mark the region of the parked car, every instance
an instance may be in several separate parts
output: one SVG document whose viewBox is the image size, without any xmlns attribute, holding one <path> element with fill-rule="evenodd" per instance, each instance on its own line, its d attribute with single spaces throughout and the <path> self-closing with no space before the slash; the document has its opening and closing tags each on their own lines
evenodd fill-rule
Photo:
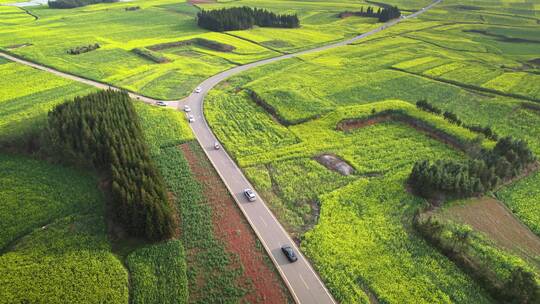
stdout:
<svg viewBox="0 0 540 304">
<path fill-rule="evenodd" d="M 195 122 L 195 119 L 193 115 L 191 114 L 189 114 L 188 117 L 188 121 L 191 123 Z"/>
<path fill-rule="evenodd" d="M 253 202 L 256 200 L 256 196 L 255 193 L 252 189 L 248 188 L 244 190 L 244 194 L 248 200 L 248 201 Z"/>
<path fill-rule="evenodd" d="M 195 90 L 195 93 L 201 93 L 202 91 L 201 87 L 197 87 Z"/>
<path fill-rule="evenodd" d="M 215 150 L 219 150 L 220 149 L 220 145 L 219 142 L 216 141 L 214 144 L 214 148 Z"/>
<path fill-rule="evenodd" d="M 288 245 L 283 245 L 281 248 L 282 251 L 287 258 L 291 263 L 294 262 L 296 262 L 298 259 L 292 247 Z"/>
<path fill-rule="evenodd" d="M 156 105 L 161 106 L 167 106 L 167 103 L 163 101 L 158 101 L 157 100 Z"/>
<path fill-rule="evenodd" d="M 187 105 L 184 105 L 184 111 L 187 112 L 191 112 L 191 108 Z"/>
</svg>

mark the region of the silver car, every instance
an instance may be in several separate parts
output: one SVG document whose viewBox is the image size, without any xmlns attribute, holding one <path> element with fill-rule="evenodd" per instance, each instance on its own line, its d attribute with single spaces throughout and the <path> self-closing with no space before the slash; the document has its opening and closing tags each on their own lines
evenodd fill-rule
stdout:
<svg viewBox="0 0 540 304">
<path fill-rule="evenodd" d="M 256 196 L 254 191 L 252 189 L 248 188 L 244 190 L 244 196 L 249 200 L 247 201 L 254 202 L 256 200 Z"/>
<path fill-rule="evenodd" d="M 163 101 L 158 101 L 157 100 L 156 105 L 161 106 L 167 106 L 167 103 Z"/>
</svg>

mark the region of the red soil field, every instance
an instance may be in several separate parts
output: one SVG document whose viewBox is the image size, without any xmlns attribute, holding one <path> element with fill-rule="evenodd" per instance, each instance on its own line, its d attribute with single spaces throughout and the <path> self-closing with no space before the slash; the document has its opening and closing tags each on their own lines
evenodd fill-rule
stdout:
<svg viewBox="0 0 540 304">
<path fill-rule="evenodd" d="M 250 290 L 246 296 L 242 299 L 242 303 L 284 303 L 291 302 L 289 293 L 261 245 L 258 244 L 257 238 L 217 173 L 213 168 L 204 154 L 190 144 L 184 144 L 180 147 L 188 162 L 193 175 L 201 184 L 208 203 L 212 209 L 213 222 L 215 235 L 224 242 L 227 250 L 238 255 L 244 272 L 244 276 L 240 284 Z"/>
</svg>

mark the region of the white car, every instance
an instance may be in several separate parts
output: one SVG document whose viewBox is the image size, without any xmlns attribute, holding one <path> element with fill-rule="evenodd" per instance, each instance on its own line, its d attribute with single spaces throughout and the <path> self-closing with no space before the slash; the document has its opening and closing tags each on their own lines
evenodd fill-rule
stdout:
<svg viewBox="0 0 540 304">
<path fill-rule="evenodd" d="M 156 105 L 161 106 L 167 106 L 167 103 L 163 101 L 158 101 L 157 100 Z"/>
<path fill-rule="evenodd" d="M 248 188 L 243 191 L 245 197 L 246 197 L 249 202 L 254 202 L 256 200 L 256 196 L 254 191 L 252 189 Z"/>
<path fill-rule="evenodd" d="M 220 149 L 220 145 L 219 142 L 216 141 L 214 144 L 214 148 L 215 150 L 219 150 Z"/>
<path fill-rule="evenodd" d="M 188 117 L 188 121 L 191 123 L 195 122 L 195 119 L 193 115 L 189 114 Z"/>
<path fill-rule="evenodd" d="M 191 112 L 191 108 L 187 105 L 184 106 L 184 111 L 187 112 Z"/>
<path fill-rule="evenodd" d="M 195 93 L 201 93 L 202 91 L 201 87 L 197 87 L 195 90 Z"/>
</svg>

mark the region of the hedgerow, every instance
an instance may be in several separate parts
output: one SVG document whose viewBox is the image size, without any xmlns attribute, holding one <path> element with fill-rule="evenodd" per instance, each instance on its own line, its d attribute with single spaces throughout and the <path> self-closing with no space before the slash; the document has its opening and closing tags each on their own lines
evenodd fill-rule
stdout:
<svg viewBox="0 0 540 304">
<path fill-rule="evenodd" d="M 95 50 L 100 48 L 100 45 L 97 43 L 93 44 L 83 46 L 79 46 L 72 48 L 67 51 L 67 53 L 73 55 L 77 55 Z"/>
<path fill-rule="evenodd" d="M 348 11 L 340 13 L 338 17 L 343 18 L 351 15 L 365 17 L 373 17 L 378 18 L 378 22 L 385 22 L 393 19 L 401 17 L 401 13 L 397 6 L 386 5 L 386 6 L 375 11 L 373 7 L 369 6 L 367 8 L 365 11 L 363 5 L 360 9 L 360 11 L 356 11 L 352 12 Z"/>
<path fill-rule="evenodd" d="M 420 161 L 415 164 L 409 177 L 408 182 L 416 193 L 427 198 L 432 198 L 440 194 L 456 197 L 466 197 L 475 194 L 480 194 L 493 189 L 502 181 L 506 181 L 521 174 L 528 167 L 535 162 L 536 158 L 524 140 L 516 140 L 510 137 L 501 138 L 492 150 L 481 150 L 479 155 L 474 155 L 474 159 L 464 162 L 453 160 L 440 160 L 432 164 L 426 160 Z"/>
<path fill-rule="evenodd" d="M 203 10 L 197 14 L 197 22 L 199 26 L 217 32 L 236 30 L 242 30 L 251 28 L 255 25 L 262 27 L 294 28 L 300 26 L 300 22 L 296 14 L 292 15 L 284 14 L 279 15 L 264 9 L 252 8 L 246 6 L 242 7 L 236 7 L 211 10 Z"/>
<path fill-rule="evenodd" d="M 117 2 L 120 0 L 56 0 L 52 1 L 48 1 L 48 5 L 50 8 L 61 9 L 67 9 L 85 6 L 93 4 L 102 3 L 110 3 Z"/>
<path fill-rule="evenodd" d="M 468 226 L 441 219 L 440 216 L 417 215 L 414 221 L 414 227 L 428 240 L 446 255 L 469 273 L 478 281 L 492 294 L 493 298 L 506 303 L 536 303 L 540 296 L 540 277 L 527 263 L 517 256 L 501 250 L 492 242 Z"/>
</svg>

